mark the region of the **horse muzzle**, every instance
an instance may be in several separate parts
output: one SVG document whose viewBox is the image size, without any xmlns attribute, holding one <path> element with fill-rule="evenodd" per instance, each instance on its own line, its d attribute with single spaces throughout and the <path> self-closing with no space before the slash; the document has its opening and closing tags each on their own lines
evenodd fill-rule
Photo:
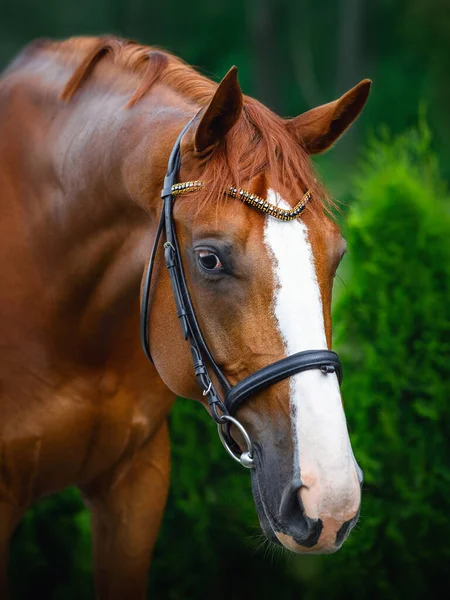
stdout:
<svg viewBox="0 0 450 600">
<path fill-rule="evenodd" d="M 342 477 L 335 488 L 311 473 L 303 472 L 302 479 L 292 480 L 292 471 L 290 467 L 272 464 L 266 460 L 261 461 L 261 453 L 259 445 L 255 443 L 255 467 L 252 471 L 252 490 L 261 527 L 268 539 L 296 553 L 307 554 L 326 554 L 336 552 L 342 545 L 359 518 L 361 495 L 362 473 L 356 463 L 347 475 Z"/>
</svg>

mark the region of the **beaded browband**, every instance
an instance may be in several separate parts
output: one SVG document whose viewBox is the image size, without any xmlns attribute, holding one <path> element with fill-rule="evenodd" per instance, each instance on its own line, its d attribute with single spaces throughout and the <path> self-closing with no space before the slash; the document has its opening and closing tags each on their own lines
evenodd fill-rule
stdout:
<svg viewBox="0 0 450 600">
<path fill-rule="evenodd" d="M 280 220 L 289 221 L 298 218 L 305 208 L 311 198 L 311 193 L 308 189 L 300 201 L 290 210 L 286 210 L 268 202 L 259 196 L 243 189 L 239 190 L 235 187 L 229 187 L 224 193 L 234 198 L 238 198 L 250 205 Z M 199 191 L 205 185 L 203 181 L 196 180 L 172 185 L 172 194 L 175 196 L 182 195 L 191 192 Z"/>
</svg>

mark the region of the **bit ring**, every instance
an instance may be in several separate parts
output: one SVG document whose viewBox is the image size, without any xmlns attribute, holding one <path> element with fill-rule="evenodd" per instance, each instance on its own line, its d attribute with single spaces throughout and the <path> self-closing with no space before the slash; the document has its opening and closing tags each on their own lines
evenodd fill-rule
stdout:
<svg viewBox="0 0 450 600">
<path fill-rule="evenodd" d="M 247 432 L 241 423 L 233 417 L 229 415 L 221 415 L 222 420 L 227 421 L 237 427 L 244 439 L 247 449 L 239 455 L 234 452 L 229 446 L 225 437 L 222 424 L 218 424 L 218 431 L 219 437 L 225 449 L 232 458 L 246 468 L 254 468 L 253 451 L 253 446 L 250 438 Z"/>
</svg>

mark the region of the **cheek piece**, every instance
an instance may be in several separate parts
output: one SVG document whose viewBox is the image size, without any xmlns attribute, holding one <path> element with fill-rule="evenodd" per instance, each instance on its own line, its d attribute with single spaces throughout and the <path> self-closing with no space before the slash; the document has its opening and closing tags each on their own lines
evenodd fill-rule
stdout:
<svg viewBox="0 0 450 600">
<path fill-rule="evenodd" d="M 204 339 L 194 311 L 185 276 L 173 217 L 174 189 L 181 162 L 180 144 L 183 136 L 191 124 L 192 119 L 185 126 L 179 135 L 172 150 L 161 196 L 163 201 L 162 211 L 151 255 L 145 276 L 141 308 L 141 342 L 146 355 L 152 363 L 149 340 L 150 291 L 155 259 L 160 240 L 164 234 L 165 240 L 163 244 L 165 263 L 169 273 L 178 316 L 184 339 L 189 342 L 192 354 L 193 368 L 199 385 L 208 401 L 211 416 L 218 425 L 219 436 L 225 448 L 232 458 L 248 469 L 255 466 L 251 439 L 243 426 L 234 416 L 239 407 L 247 398 L 277 382 L 303 371 L 314 369 L 318 369 L 325 375 L 336 373 L 340 384 L 342 380 L 342 367 L 338 354 L 329 350 L 310 350 L 299 352 L 268 365 L 248 376 L 234 386 L 230 386 L 225 376 L 215 361 Z M 247 449 L 243 451 L 233 439 L 230 430 L 232 424 L 242 433 Z M 209 370 L 214 373 L 222 389 L 223 401 L 209 375 Z"/>
</svg>

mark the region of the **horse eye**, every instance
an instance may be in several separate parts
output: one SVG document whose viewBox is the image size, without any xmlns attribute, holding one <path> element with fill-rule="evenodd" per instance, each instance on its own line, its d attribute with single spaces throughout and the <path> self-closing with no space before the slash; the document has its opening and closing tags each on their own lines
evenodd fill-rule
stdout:
<svg viewBox="0 0 450 600">
<path fill-rule="evenodd" d="M 222 270 L 223 266 L 218 256 L 211 252 L 205 250 L 201 250 L 196 252 L 200 263 L 202 267 L 206 270 Z"/>
</svg>

